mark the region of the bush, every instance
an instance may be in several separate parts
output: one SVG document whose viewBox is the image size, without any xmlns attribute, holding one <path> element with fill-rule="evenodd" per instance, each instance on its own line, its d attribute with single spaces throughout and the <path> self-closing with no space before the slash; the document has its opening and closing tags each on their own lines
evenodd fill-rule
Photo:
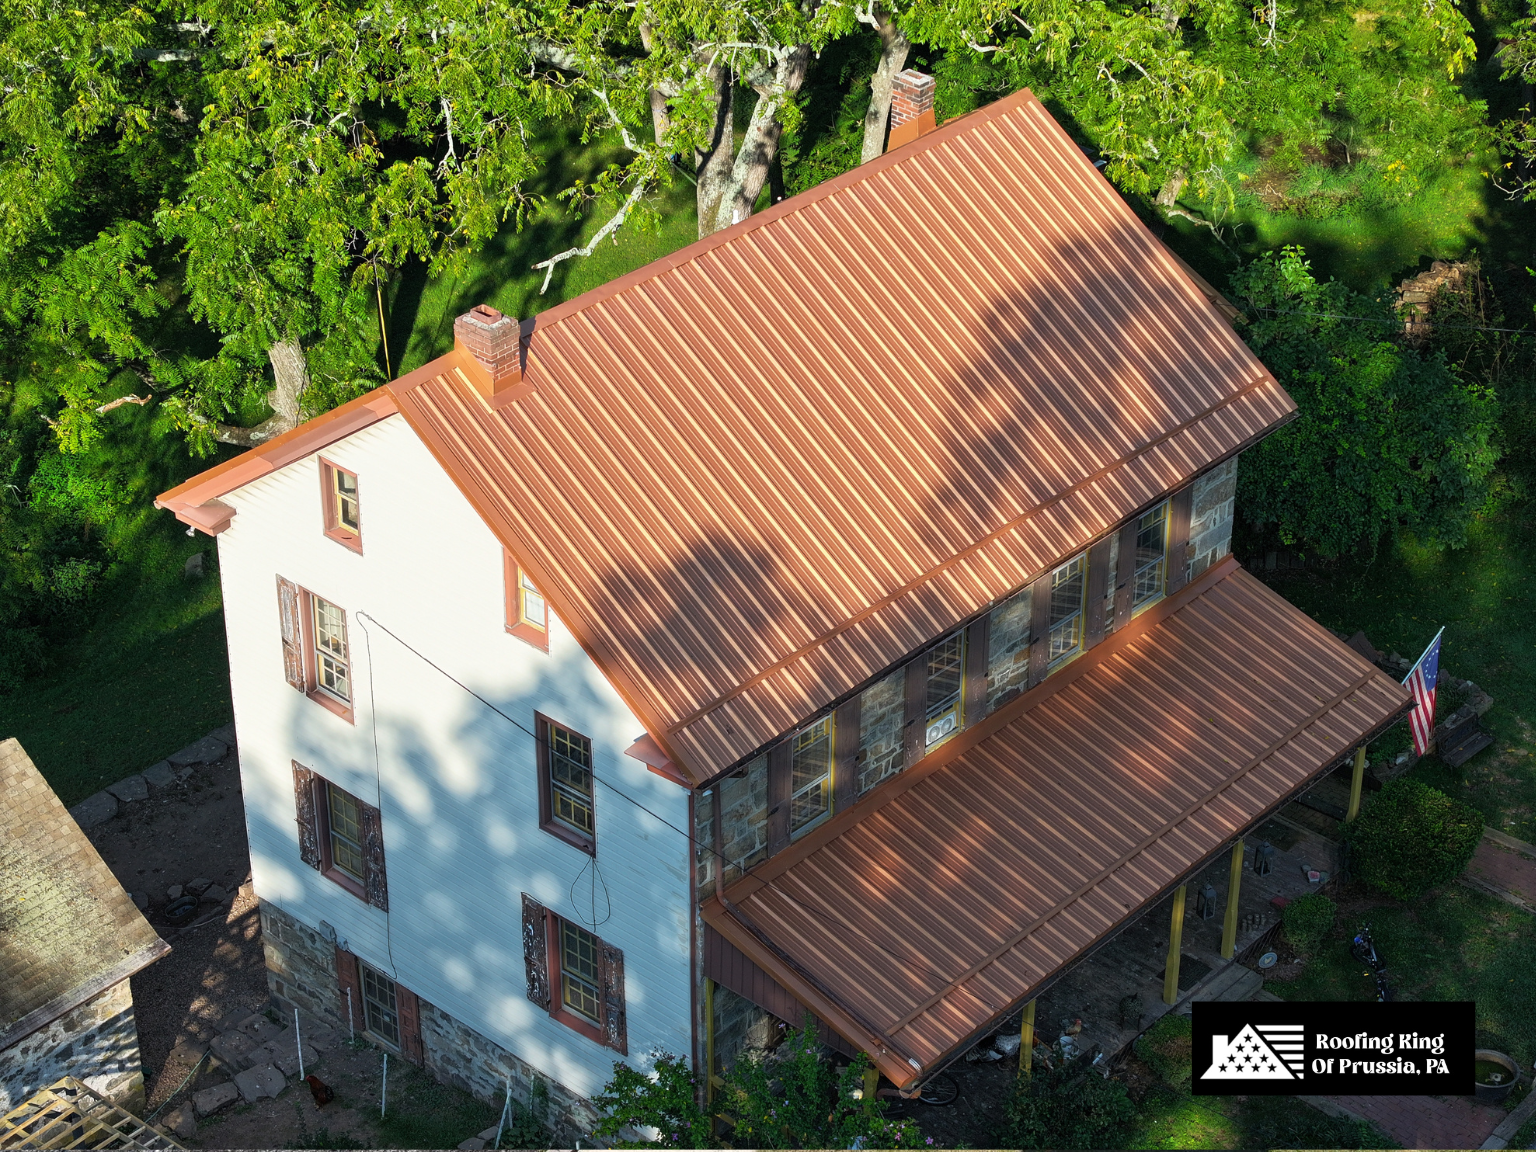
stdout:
<svg viewBox="0 0 1536 1152">
<path fill-rule="evenodd" d="M 1415 900 L 1433 887 L 1453 880 L 1467 866 L 1483 833 L 1483 818 L 1477 810 L 1415 780 L 1401 779 L 1389 783 L 1367 803 L 1350 839 L 1355 868 L 1359 877 L 1387 894 L 1401 900 Z"/>
<path fill-rule="evenodd" d="M 1084 1054 L 1053 1069 L 1037 1069 L 1029 1079 L 1019 1078 L 1004 1108 L 1004 1119 L 997 1134 L 997 1147 L 1028 1149 L 1053 1148 L 1103 1148 L 1116 1146 L 1121 1129 L 1134 1117 L 1135 1109 L 1122 1082 L 1105 1078 L 1091 1065 L 1091 1056 Z"/>
<path fill-rule="evenodd" d="M 1286 904 L 1283 914 L 1283 925 L 1286 938 L 1298 951 L 1309 951 L 1318 944 L 1333 926 L 1337 909 L 1333 900 L 1312 892 Z"/>
<path fill-rule="evenodd" d="M 1169 1012 L 1161 1018 L 1135 1042 L 1135 1052 L 1160 1079 L 1175 1089 L 1183 1089 L 1190 1081 L 1192 1074 L 1192 1026 L 1190 1018 L 1181 1014 Z"/>
</svg>

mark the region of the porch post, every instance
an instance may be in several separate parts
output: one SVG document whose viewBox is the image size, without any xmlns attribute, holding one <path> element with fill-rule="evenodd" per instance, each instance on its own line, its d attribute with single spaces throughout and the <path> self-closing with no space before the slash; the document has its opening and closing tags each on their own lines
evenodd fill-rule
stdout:
<svg viewBox="0 0 1536 1152">
<path fill-rule="evenodd" d="M 706 1015 L 705 1036 L 706 1067 L 704 1079 L 705 1089 L 705 1101 L 706 1107 L 712 1101 L 714 1093 L 715 1067 L 715 1026 L 714 997 L 715 981 L 706 977 L 704 983 L 705 1017 Z"/>
<path fill-rule="evenodd" d="M 878 1068 L 872 1066 L 864 1072 L 862 1080 L 863 1100 L 866 1107 L 871 1107 L 877 1099 L 878 1088 L 881 1074 Z"/>
<path fill-rule="evenodd" d="M 1235 841 L 1232 851 L 1229 875 L 1229 885 L 1220 956 L 1224 959 L 1232 959 L 1235 952 L 1236 935 L 1238 920 L 1239 896 L 1244 857 L 1244 840 L 1240 837 Z"/>
<path fill-rule="evenodd" d="M 1165 974 L 1163 1001 L 1171 1006 L 1177 1001 L 1179 972 L 1186 893 L 1186 885 L 1182 884 L 1174 891 L 1172 907 L 1169 944 Z"/>
<path fill-rule="evenodd" d="M 1032 1050 L 1034 1039 L 1036 1008 L 1036 1000 L 1032 999 L 1023 1008 L 1020 1039 L 1020 1074 L 1026 1078 L 1032 1075 Z"/>
<path fill-rule="evenodd" d="M 1366 760 L 1366 748 L 1363 744 L 1356 750 L 1354 762 L 1349 802 L 1345 818 L 1345 823 L 1354 821 L 1359 813 L 1363 781 L 1363 776 Z"/>
</svg>

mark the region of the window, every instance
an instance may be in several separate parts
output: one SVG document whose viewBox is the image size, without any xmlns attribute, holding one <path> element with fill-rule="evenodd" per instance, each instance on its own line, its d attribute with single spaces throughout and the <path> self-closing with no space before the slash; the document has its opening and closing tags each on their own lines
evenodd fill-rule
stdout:
<svg viewBox="0 0 1536 1152">
<path fill-rule="evenodd" d="M 522 933 L 528 998 L 556 1020 L 597 1043 L 627 1055 L 624 964 L 623 951 L 576 923 L 568 921 L 524 892 L 522 896 Z"/>
<path fill-rule="evenodd" d="M 1086 586 L 1086 555 L 1080 555 L 1052 572 L 1050 589 L 1048 661 L 1052 664 L 1078 654 L 1082 649 L 1084 637 L 1084 602 Z"/>
<path fill-rule="evenodd" d="M 791 834 L 795 835 L 808 829 L 832 811 L 833 801 L 833 732 L 834 724 L 833 717 L 829 715 L 796 733 L 792 739 L 791 762 Z"/>
<path fill-rule="evenodd" d="M 332 865 L 361 884 L 364 877 L 365 867 L 359 818 L 358 800 L 328 782 L 326 786 L 329 845 Z"/>
<path fill-rule="evenodd" d="M 527 572 L 522 569 L 508 552 L 504 551 L 504 574 L 506 593 L 506 628 L 508 632 L 545 652 L 549 650 L 549 616 L 547 602 Z"/>
<path fill-rule="evenodd" d="M 595 853 L 595 817 L 591 739 L 542 717 L 536 717 L 539 735 L 541 827 L 585 851 Z"/>
<path fill-rule="evenodd" d="M 349 892 L 381 910 L 388 911 L 388 896 L 380 810 L 296 762 L 292 763 L 300 859 Z"/>
<path fill-rule="evenodd" d="M 601 1022 L 601 1000 L 599 982 L 599 957 L 600 943 L 597 937 L 567 921 L 560 920 L 560 959 L 561 1001 L 566 1008 L 597 1025 Z"/>
<path fill-rule="evenodd" d="M 364 1024 L 366 1031 L 392 1047 L 398 1047 L 400 1043 L 400 1032 L 395 983 L 367 963 L 359 961 L 361 976 Z"/>
<path fill-rule="evenodd" d="M 310 596 L 313 607 L 313 627 L 316 687 L 343 704 L 351 704 L 351 699 L 345 613 L 333 604 L 317 596 Z"/>
<path fill-rule="evenodd" d="M 963 631 L 952 635 L 931 648 L 927 656 L 925 731 L 925 747 L 932 747 L 959 729 L 963 692 L 965 657 L 965 635 Z"/>
<path fill-rule="evenodd" d="M 1161 597 L 1166 587 L 1169 514 L 1169 504 L 1165 501 L 1142 516 L 1138 521 L 1135 552 L 1132 599 L 1133 608 L 1143 606 Z"/>
<path fill-rule="evenodd" d="M 357 475 L 322 459 L 320 465 L 325 535 L 357 552 L 361 552 L 360 515 Z"/>
</svg>

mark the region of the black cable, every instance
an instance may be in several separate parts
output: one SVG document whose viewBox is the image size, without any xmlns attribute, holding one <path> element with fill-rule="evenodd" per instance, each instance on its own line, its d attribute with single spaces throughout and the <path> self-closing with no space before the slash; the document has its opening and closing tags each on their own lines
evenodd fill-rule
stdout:
<svg viewBox="0 0 1536 1152">
<path fill-rule="evenodd" d="M 377 714 L 374 689 L 374 674 L 371 653 L 371 635 L 364 624 L 365 650 L 367 654 L 370 701 L 370 724 L 374 749 L 375 763 L 377 808 L 380 814 L 379 820 L 382 825 L 382 782 L 377 732 Z M 398 984 L 399 980 L 398 968 L 392 954 L 392 919 L 386 907 L 386 949 L 390 959 L 391 973 Z"/>
<path fill-rule="evenodd" d="M 1371 317 L 1284 310 L 1263 307 L 1247 306 L 1246 311 L 1274 316 L 1295 316 L 1324 319 L 1332 319 L 1371 322 L 1406 326 L 1409 322 L 1402 319 L 1376 316 Z M 1426 318 L 1415 322 L 1438 329 L 1446 329 L 1480 331 L 1519 334 L 1536 334 L 1536 330 L 1525 328 L 1508 328 L 1472 325 L 1448 324 Z"/>
</svg>

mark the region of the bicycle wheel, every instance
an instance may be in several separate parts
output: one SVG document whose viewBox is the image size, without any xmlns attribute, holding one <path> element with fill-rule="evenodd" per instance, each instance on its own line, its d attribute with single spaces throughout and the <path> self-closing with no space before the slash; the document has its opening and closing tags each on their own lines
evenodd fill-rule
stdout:
<svg viewBox="0 0 1536 1152">
<path fill-rule="evenodd" d="M 919 1098 L 923 1103 L 935 1106 L 943 1106 L 951 1104 L 958 1098 L 959 1092 L 958 1086 L 954 1080 L 946 1075 L 941 1074 L 931 1078 L 922 1085 L 919 1092 Z"/>
</svg>

